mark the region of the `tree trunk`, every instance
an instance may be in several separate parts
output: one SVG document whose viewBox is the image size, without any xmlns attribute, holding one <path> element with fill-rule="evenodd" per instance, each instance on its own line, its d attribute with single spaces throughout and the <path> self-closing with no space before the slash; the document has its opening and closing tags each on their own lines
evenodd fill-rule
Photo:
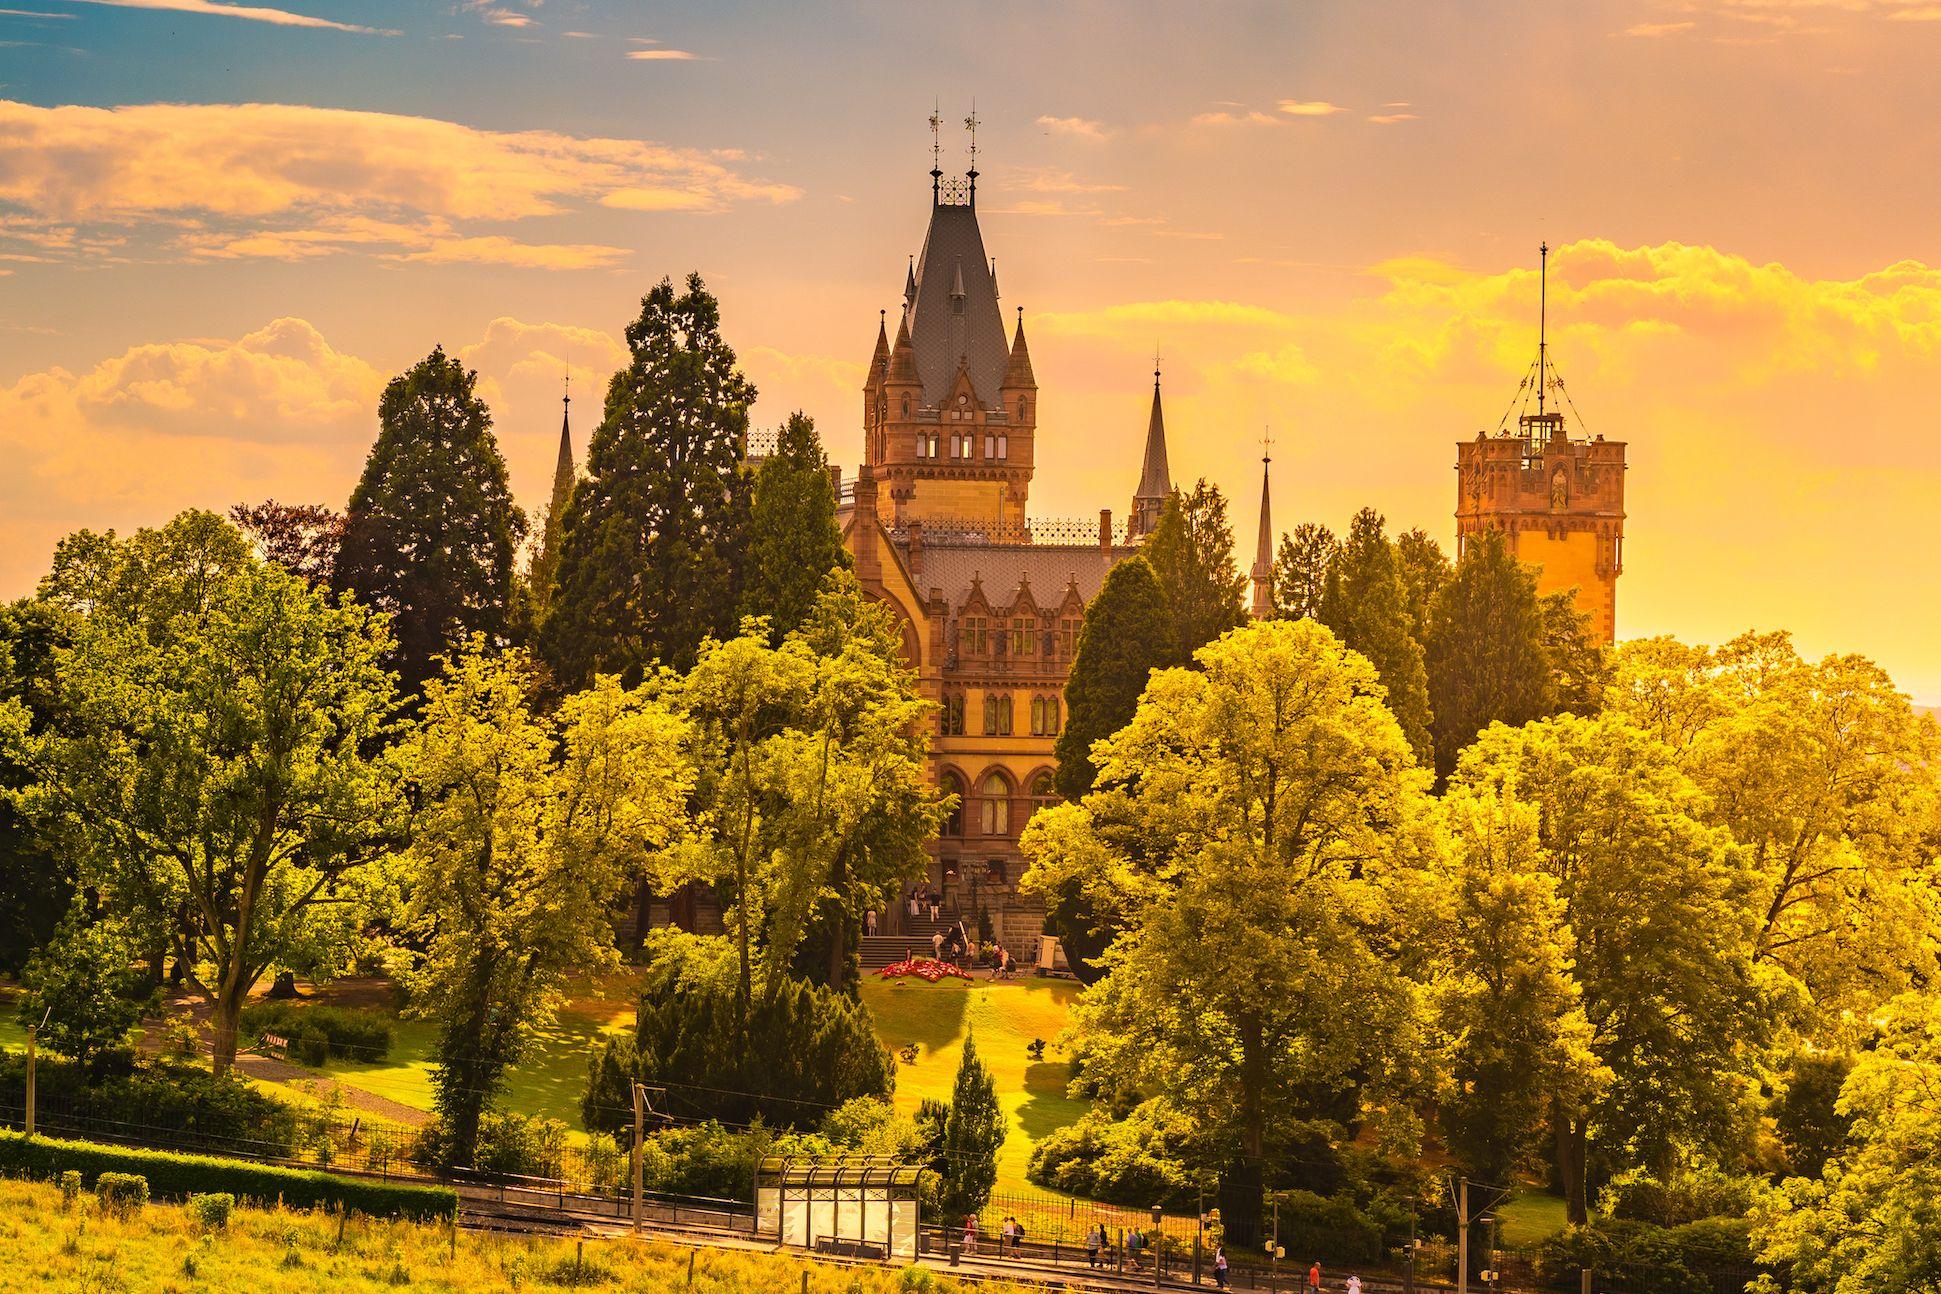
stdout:
<svg viewBox="0 0 1941 1294">
<path fill-rule="evenodd" d="M 1565 1109 L 1561 1099 L 1553 1099 L 1552 1118 L 1556 1165 L 1559 1181 L 1564 1190 L 1568 1221 L 1574 1225 L 1582 1225 L 1588 1221 L 1586 1175 L 1587 1120 L 1572 1117 Z"/>
<path fill-rule="evenodd" d="M 212 1020 L 213 1050 L 212 1069 L 217 1076 L 226 1074 L 233 1066 L 238 1046 L 241 1010 L 247 996 L 248 986 L 238 967 L 231 967 L 222 977 L 213 1005 Z"/>
<path fill-rule="evenodd" d="M 294 974 L 291 970 L 282 970 L 277 972 L 272 985 L 266 996 L 272 1000 L 295 1000 L 299 996 L 296 986 Z"/>
<path fill-rule="evenodd" d="M 1261 1236 L 1261 1217 L 1263 1209 L 1264 1113 L 1265 1058 L 1261 1024 L 1257 1017 L 1246 1016 L 1237 1021 L 1241 1048 L 1240 1156 L 1222 1181 L 1223 1216 L 1236 1243 L 1250 1245 Z"/>
</svg>

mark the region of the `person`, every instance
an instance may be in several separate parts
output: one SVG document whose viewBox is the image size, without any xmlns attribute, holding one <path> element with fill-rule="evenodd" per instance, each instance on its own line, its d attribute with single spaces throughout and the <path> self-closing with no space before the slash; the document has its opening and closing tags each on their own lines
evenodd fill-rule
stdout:
<svg viewBox="0 0 1941 1294">
<path fill-rule="evenodd" d="M 1127 1237 L 1126 1248 L 1130 1267 L 1136 1271 L 1139 1265 L 1139 1258 L 1144 1246 L 1144 1236 L 1136 1227 Z"/>
<path fill-rule="evenodd" d="M 975 1255 L 978 1232 L 977 1220 L 975 1214 L 966 1215 L 964 1226 L 964 1252 L 971 1255 Z"/>
<path fill-rule="evenodd" d="M 908 916 L 913 920 L 919 916 L 919 900 L 917 888 L 913 886 L 909 892 L 908 899 Z"/>
<path fill-rule="evenodd" d="M 931 939 L 933 946 L 933 954 L 936 959 L 942 960 L 943 956 L 944 936 L 941 931 L 933 931 Z"/>
<path fill-rule="evenodd" d="M 941 901 L 941 895 L 933 890 L 928 894 L 928 912 L 929 920 L 933 922 L 939 920 Z"/>
<path fill-rule="evenodd" d="M 1216 1287 L 1223 1290 L 1228 1287 L 1229 1264 L 1223 1246 L 1216 1245 L 1213 1266 Z M 1360 1294 L 1357 1288 L 1351 1294 Z"/>
<path fill-rule="evenodd" d="M 1021 1248 L 1025 1233 L 1025 1229 L 1021 1221 L 1014 1219 L 1013 1224 L 1012 1247 L 1014 1258 L 1021 1258 Z"/>
<path fill-rule="evenodd" d="M 1362 1294 L 1362 1284 L 1358 1275 L 1351 1274 L 1346 1283 L 1346 1294 Z"/>
<path fill-rule="evenodd" d="M 1320 1263 L 1316 1260 L 1312 1264 L 1307 1277 L 1306 1286 L 1309 1291 L 1320 1291 L 1322 1287 L 1322 1271 Z"/>
<path fill-rule="evenodd" d="M 873 936 L 877 934 L 878 918 L 876 910 L 872 907 L 866 911 L 864 924 L 866 935 Z"/>
<path fill-rule="evenodd" d="M 1086 1241 L 1086 1248 L 1088 1260 L 1088 1267 L 1095 1269 L 1099 1266 L 1099 1253 L 1104 1239 L 1102 1224 L 1095 1223 L 1088 1229 Z"/>
</svg>

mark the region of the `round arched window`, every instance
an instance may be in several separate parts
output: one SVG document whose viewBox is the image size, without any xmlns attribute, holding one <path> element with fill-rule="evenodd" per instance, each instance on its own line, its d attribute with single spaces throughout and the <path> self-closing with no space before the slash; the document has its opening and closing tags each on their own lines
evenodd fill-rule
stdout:
<svg viewBox="0 0 1941 1294">
<path fill-rule="evenodd" d="M 1000 774 L 993 773 L 985 778 L 980 787 L 982 833 L 987 836 L 1007 835 L 1010 827 L 1009 785 Z"/>
</svg>

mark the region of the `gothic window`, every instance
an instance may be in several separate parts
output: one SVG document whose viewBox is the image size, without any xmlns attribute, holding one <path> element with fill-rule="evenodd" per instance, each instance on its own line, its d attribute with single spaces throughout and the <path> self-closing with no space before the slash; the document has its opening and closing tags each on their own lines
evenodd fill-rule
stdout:
<svg viewBox="0 0 1941 1294">
<path fill-rule="evenodd" d="M 998 735 L 999 710 L 998 697 L 993 693 L 986 692 L 983 699 L 983 727 L 984 735 L 991 736 Z"/>
<path fill-rule="evenodd" d="M 964 621 L 963 640 L 963 649 L 967 654 L 982 655 L 986 652 L 986 620 L 982 617 L 966 617 Z"/>
<path fill-rule="evenodd" d="M 1008 435 L 1000 434 L 995 437 L 995 449 L 994 458 L 1005 459 L 1008 455 Z"/>
<path fill-rule="evenodd" d="M 940 709 L 940 727 L 941 735 L 948 736 L 962 735 L 964 731 L 965 711 L 965 697 L 960 691 L 946 694 Z"/>
<path fill-rule="evenodd" d="M 1042 696 L 1033 696 L 1031 704 L 1031 730 L 1033 735 L 1042 736 L 1046 731 L 1045 700 Z"/>
<path fill-rule="evenodd" d="M 943 827 L 942 834 L 948 837 L 962 836 L 964 830 L 965 788 L 963 781 L 953 773 L 946 772 L 940 780 L 940 791 L 944 796 L 955 797 L 956 802 L 951 809 Z"/>
<path fill-rule="evenodd" d="M 996 436 L 987 433 L 984 439 L 984 455 L 987 459 L 996 457 Z"/>
<path fill-rule="evenodd" d="M 1069 657 L 1075 653 L 1082 621 L 1073 617 L 1059 620 L 1059 651 L 1061 655 Z"/>
<path fill-rule="evenodd" d="M 1013 720 L 1014 710 L 1012 696 L 1004 695 L 999 699 L 998 708 L 998 735 L 1010 736 L 1013 731 Z"/>
<path fill-rule="evenodd" d="M 1014 617 L 1012 621 L 1012 654 L 1021 657 L 1029 654 L 1031 643 L 1031 620 L 1027 617 Z"/>
<path fill-rule="evenodd" d="M 1033 805 L 1033 812 L 1051 804 L 1057 799 L 1054 780 L 1050 772 L 1040 772 L 1032 779 L 1029 792 Z"/>
<path fill-rule="evenodd" d="M 909 420 L 911 409 L 909 396 L 906 394 L 902 397 L 901 404 L 901 411 L 903 420 Z"/>
<path fill-rule="evenodd" d="M 1001 774 L 991 773 L 983 781 L 980 787 L 981 803 L 981 823 L 983 834 L 987 836 L 1008 835 L 1010 823 L 1009 787 Z"/>
</svg>

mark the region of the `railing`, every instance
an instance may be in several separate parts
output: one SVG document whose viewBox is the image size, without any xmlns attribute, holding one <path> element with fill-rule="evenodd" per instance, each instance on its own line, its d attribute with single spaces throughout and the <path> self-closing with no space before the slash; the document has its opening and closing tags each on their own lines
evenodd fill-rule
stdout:
<svg viewBox="0 0 1941 1294">
<path fill-rule="evenodd" d="M 956 547 L 998 544 L 1030 544 L 1039 546 L 1096 547 L 1100 540 L 1100 523 L 1097 519 L 1074 518 L 1032 518 L 1023 523 L 979 523 L 967 520 L 921 523 L 920 538 L 926 547 Z M 1125 521 L 1113 521 L 1111 528 L 1111 543 L 1123 547 L 1128 541 Z M 909 540 L 919 532 L 918 527 L 906 525 L 890 528 L 892 540 Z"/>
</svg>

